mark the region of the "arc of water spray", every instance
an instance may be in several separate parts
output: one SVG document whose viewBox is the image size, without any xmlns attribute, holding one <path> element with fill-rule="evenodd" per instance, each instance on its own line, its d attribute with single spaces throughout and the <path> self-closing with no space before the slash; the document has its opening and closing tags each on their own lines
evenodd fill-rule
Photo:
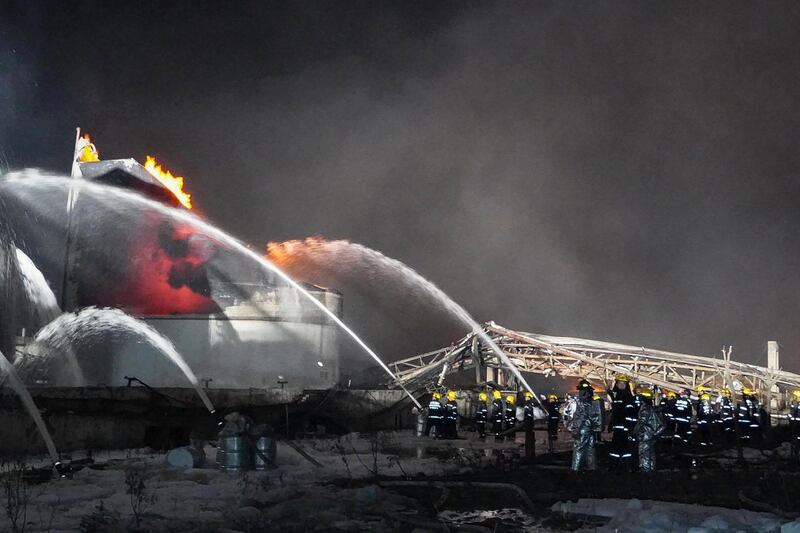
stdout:
<svg viewBox="0 0 800 533">
<path fill-rule="evenodd" d="M 230 246 L 244 255 L 253 259 L 258 264 L 275 274 L 299 292 L 324 313 L 339 327 L 344 331 L 369 355 L 376 361 L 379 365 L 408 396 L 417 407 L 421 409 L 421 405 L 418 401 L 397 378 L 389 368 L 367 344 L 350 328 L 320 301 L 315 298 L 285 272 L 270 261 L 247 247 L 237 239 L 187 211 L 170 207 L 126 190 L 74 179 L 72 183 L 65 183 L 64 178 L 40 178 L 36 180 L 43 184 L 52 183 L 53 185 L 75 187 L 93 192 L 101 196 L 110 194 L 114 196 L 123 198 L 158 212 L 173 219 L 184 222 L 197 228 L 211 237 L 220 241 Z"/>
<path fill-rule="evenodd" d="M 59 456 L 54 443 L 35 403 L 28 390 L 21 381 L 16 371 L 11 363 L 1 351 L 0 354 L 0 369 L 5 373 L 9 380 L 12 387 L 21 399 L 23 404 L 33 420 L 43 439 L 54 465 L 59 464 Z"/>
<path fill-rule="evenodd" d="M 102 323 L 108 326 L 122 328 L 129 332 L 142 337 L 181 370 L 194 388 L 204 405 L 210 413 L 215 414 L 214 407 L 191 368 L 177 351 L 171 341 L 149 325 L 127 314 L 121 309 L 88 307 L 76 313 L 65 313 L 54 320 L 37 333 L 35 340 L 46 346 L 52 345 L 51 339 L 64 331 L 71 331 L 86 325 L 87 323 L 94 324 Z M 74 357 L 74 353 L 66 355 Z"/>
<path fill-rule="evenodd" d="M 426 292 L 433 296 L 444 305 L 445 309 L 455 316 L 468 327 L 494 352 L 504 365 L 508 368 L 523 387 L 530 392 L 541 407 L 546 410 L 539 397 L 522 375 L 518 368 L 468 312 L 433 283 L 404 263 L 396 259 L 389 257 L 378 251 L 359 244 L 348 241 L 320 241 L 325 244 L 315 244 L 321 242 L 313 238 L 311 246 L 323 246 L 327 244 L 343 243 L 344 245 L 356 248 L 359 252 L 365 255 L 375 262 L 386 264 L 392 268 L 402 272 L 407 279 L 411 279 Z"/>
</svg>

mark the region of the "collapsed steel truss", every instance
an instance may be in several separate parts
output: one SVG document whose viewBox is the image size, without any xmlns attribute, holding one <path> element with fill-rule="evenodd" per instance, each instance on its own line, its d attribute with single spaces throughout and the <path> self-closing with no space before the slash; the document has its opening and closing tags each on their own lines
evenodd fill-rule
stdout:
<svg viewBox="0 0 800 533">
<path fill-rule="evenodd" d="M 655 385 L 668 390 L 690 389 L 696 392 L 700 386 L 717 389 L 726 387 L 737 389 L 745 386 L 758 390 L 767 395 L 800 387 L 800 375 L 784 371 L 737 362 L 731 359 L 731 350 L 723 351 L 720 358 L 684 354 L 606 342 L 564 337 L 555 337 L 510 330 L 491 322 L 485 325 L 484 330 L 522 372 L 578 378 L 584 378 L 602 387 L 608 386 L 616 374 L 623 373 L 632 377 L 636 382 Z M 503 375 L 503 364 L 491 348 L 482 344 L 474 332 L 449 347 L 394 362 L 389 365 L 402 384 L 408 387 L 428 387 L 441 384 L 447 374 L 468 369 L 475 369 L 476 383 L 487 381 L 486 370 Z"/>
</svg>

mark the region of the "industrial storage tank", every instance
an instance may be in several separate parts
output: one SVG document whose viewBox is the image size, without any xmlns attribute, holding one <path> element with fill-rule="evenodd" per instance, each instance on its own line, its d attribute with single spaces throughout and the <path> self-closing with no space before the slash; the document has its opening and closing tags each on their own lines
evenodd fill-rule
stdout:
<svg viewBox="0 0 800 533">
<path fill-rule="evenodd" d="M 338 327 L 325 315 L 292 288 L 264 286 L 255 291 L 254 299 L 224 307 L 221 312 L 209 315 L 144 316 L 140 318 L 171 340 L 198 377 L 213 387 L 237 388 L 284 387 L 311 389 L 330 388 L 339 381 L 339 346 Z M 118 347 L 109 359 L 114 364 L 105 370 L 109 383 L 124 383 L 125 376 L 135 376 L 153 387 L 184 386 L 186 380 L 180 370 L 159 354 L 140 344 L 127 343 Z M 306 288 L 312 296 L 325 303 L 326 307 L 341 317 L 342 305 L 341 296 L 337 291 L 311 286 Z"/>
<path fill-rule="evenodd" d="M 297 389 L 330 388 L 339 380 L 339 336 L 336 324 L 299 291 L 262 270 L 250 259 L 193 230 L 192 226 L 145 213 L 132 224 L 118 224 L 102 220 L 87 194 L 80 194 L 67 203 L 64 225 L 67 229 L 63 252 L 50 252 L 65 259 L 53 268 L 53 257 L 35 259 L 49 279 L 60 278 L 61 286 L 56 288 L 63 311 L 75 311 L 88 307 L 116 307 L 151 326 L 171 341 L 199 379 L 211 387 L 240 388 L 287 387 Z M 133 334 L 77 347 L 76 353 L 86 385 L 125 386 L 127 378 L 135 378 L 153 387 L 186 387 L 186 377 L 173 363 Z M 72 177 L 127 189 L 180 209 L 187 205 L 147 169 L 133 159 L 75 162 Z M 335 290 L 304 284 L 304 289 L 338 317 L 342 316 L 342 295 Z M 37 236 L 32 232 L 24 237 L 31 250 L 53 251 L 53 245 L 37 245 Z M 36 378 L 37 385 L 54 385 L 58 371 L 47 371 Z M 119 245 L 119 252 L 108 253 L 109 245 Z"/>
</svg>

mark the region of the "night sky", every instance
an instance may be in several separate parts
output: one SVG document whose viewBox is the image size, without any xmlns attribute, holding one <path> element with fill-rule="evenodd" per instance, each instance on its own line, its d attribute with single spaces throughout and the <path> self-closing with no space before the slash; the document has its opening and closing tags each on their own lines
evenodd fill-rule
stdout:
<svg viewBox="0 0 800 533">
<path fill-rule="evenodd" d="M 477 318 L 533 332 L 579 336 L 714 355 L 723 344 L 734 344 L 734 358 L 765 364 L 767 339 L 781 342 L 783 368 L 800 372 L 800 149 L 800 4 L 624 2 L 229 2 L 211 6 L 198 2 L 0 2 L 0 168 L 40 167 L 68 173 L 76 125 L 91 133 L 103 158 L 155 156 L 183 176 L 199 210 L 223 228 L 258 247 L 273 241 L 317 235 L 351 239 L 400 259 L 439 285 Z M 344 286 L 346 319 L 390 360 L 447 344 L 463 333 L 405 305 L 371 310 L 372 299 L 349 280 Z"/>
</svg>

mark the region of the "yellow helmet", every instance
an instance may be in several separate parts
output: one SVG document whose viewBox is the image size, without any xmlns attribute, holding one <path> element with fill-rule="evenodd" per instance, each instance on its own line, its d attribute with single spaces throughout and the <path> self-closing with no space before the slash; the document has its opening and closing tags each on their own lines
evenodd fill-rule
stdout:
<svg viewBox="0 0 800 533">
<path fill-rule="evenodd" d="M 506 401 L 509 403 L 515 403 L 515 396 L 513 395 L 507 395 L 506 397 Z"/>
<path fill-rule="evenodd" d="M 642 388 L 639 388 L 637 394 L 645 398 L 652 399 L 653 395 L 653 391 L 650 389 L 645 387 L 640 387 Z"/>
<path fill-rule="evenodd" d="M 699 385 L 696 387 L 696 391 L 701 394 L 706 390 L 706 387 L 702 386 L 704 385 Z"/>
<path fill-rule="evenodd" d="M 794 389 L 792 392 L 793 396 L 796 398 L 800 399 L 800 389 Z"/>
<path fill-rule="evenodd" d="M 625 374 L 618 374 L 616 377 L 616 381 L 626 382 L 626 383 L 630 382 L 630 381 L 629 377 Z"/>
<path fill-rule="evenodd" d="M 667 392 L 666 390 L 666 397 L 672 399 L 676 398 L 677 396 L 676 392 L 672 390 L 668 390 Z"/>
<path fill-rule="evenodd" d="M 455 401 L 456 399 L 456 392 L 452 390 L 449 390 L 447 393 L 447 397 L 449 401 Z"/>
<path fill-rule="evenodd" d="M 595 393 L 592 398 L 592 400 L 596 401 L 601 400 L 601 397 L 597 394 Z"/>
<path fill-rule="evenodd" d="M 743 394 L 745 395 L 749 395 L 751 396 L 756 394 L 756 392 L 755 390 L 748 387 L 744 387 L 742 391 Z"/>
<path fill-rule="evenodd" d="M 524 396 L 526 400 L 529 400 L 533 398 L 533 394 L 531 392 L 527 391 L 525 391 Z"/>
<path fill-rule="evenodd" d="M 494 390 L 493 393 L 493 398 L 496 399 L 501 399 L 502 397 L 502 395 L 500 391 L 498 390 Z"/>
<path fill-rule="evenodd" d="M 558 399 L 557 395 L 552 393 L 548 395 L 547 399 L 550 401 L 557 401 Z"/>
<path fill-rule="evenodd" d="M 434 400 L 435 399 L 437 400 L 440 399 L 441 399 L 441 394 L 438 392 L 434 392 L 432 396 Z"/>
<path fill-rule="evenodd" d="M 488 400 L 488 396 L 486 392 L 480 392 L 479 395 L 479 399 L 482 401 L 486 401 Z"/>
<path fill-rule="evenodd" d="M 731 397 L 731 390 L 726 387 L 724 388 L 722 388 L 721 391 L 720 390 L 722 396 L 729 398 Z"/>
<path fill-rule="evenodd" d="M 700 395 L 700 399 L 704 401 L 710 400 L 711 399 L 711 395 L 708 393 L 705 392 Z"/>
</svg>

